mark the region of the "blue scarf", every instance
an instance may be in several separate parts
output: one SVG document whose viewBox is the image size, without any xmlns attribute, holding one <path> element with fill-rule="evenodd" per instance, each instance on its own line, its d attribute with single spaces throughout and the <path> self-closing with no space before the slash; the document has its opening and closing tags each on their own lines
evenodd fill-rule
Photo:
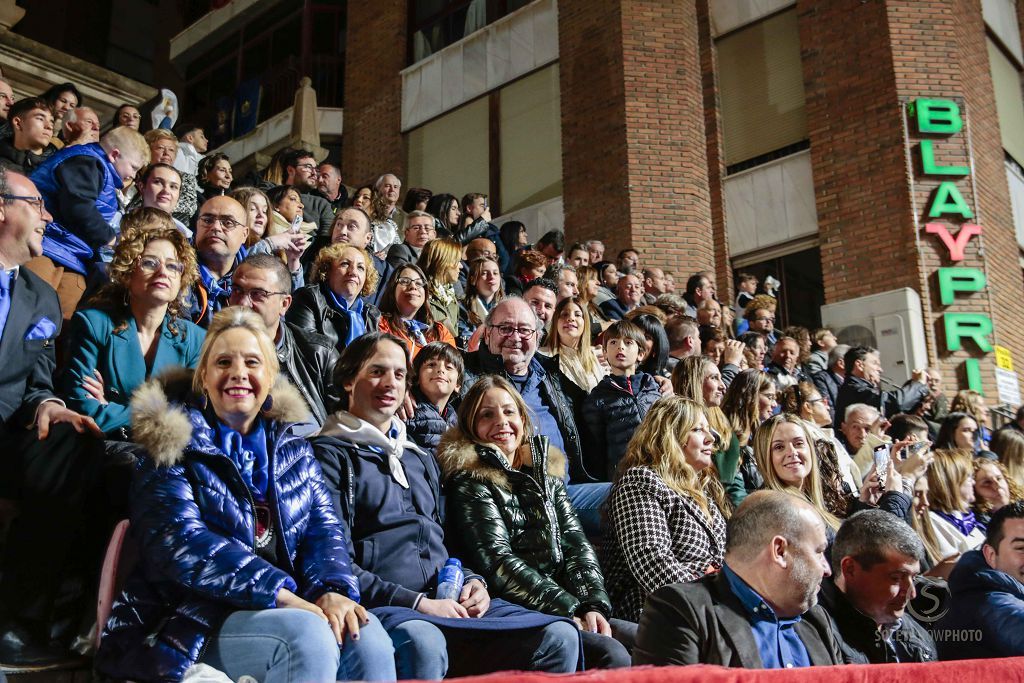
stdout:
<svg viewBox="0 0 1024 683">
<path fill-rule="evenodd" d="M 409 336 L 419 345 L 424 346 L 428 343 L 425 337 L 425 333 L 429 328 L 428 324 L 412 319 L 403 319 Z"/>
<path fill-rule="evenodd" d="M 960 516 L 955 516 L 954 514 L 936 511 L 938 515 L 955 526 L 962 535 L 966 537 L 976 528 L 980 526 L 973 512 L 960 513 Z"/>
<path fill-rule="evenodd" d="M 266 436 L 262 418 L 257 418 L 248 434 L 243 435 L 217 420 L 217 430 L 218 444 L 223 452 L 234 462 L 242 478 L 256 501 L 265 501 L 267 492 L 269 477 L 269 461 L 267 449 Z"/>
<path fill-rule="evenodd" d="M 205 288 L 208 294 L 208 309 L 211 314 L 217 312 L 227 304 L 232 284 L 231 273 L 218 280 L 213 275 L 202 263 L 199 263 L 199 273 L 203 287 Z"/>
<path fill-rule="evenodd" d="M 365 322 L 363 318 L 364 304 L 362 299 L 357 297 L 354 304 L 350 307 L 348 303 L 343 299 L 339 299 L 329 287 L 325 287 L 326 291 L 328 295 L 327 300 L 332 309 L 348 318 L 348 328 L 347 337 L 339 342 L 343 342 L 346 347 L 357 338 L 365 334 L 366 330 Z"/>
</svg>

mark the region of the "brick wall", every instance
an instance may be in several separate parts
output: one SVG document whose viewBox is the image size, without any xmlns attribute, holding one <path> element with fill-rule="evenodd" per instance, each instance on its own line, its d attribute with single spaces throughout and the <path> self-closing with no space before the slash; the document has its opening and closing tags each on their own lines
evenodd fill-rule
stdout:
<svg viewBox="0 0 1024 683">
<path fill-rule="evenodd" d="M 964 384 L 963 359 L 983 356 L 973 348 L 954 354 L 946 353 L 941 314 L 947 311 L 987 313 L 996 324 L 996 340 L 1010 347 L 1019 358 L 1022 346 L 1009 333 L 1024 324 L 1019 307 L 1021 280 L 979 2 L 967 0 L 890 0 L 885 3 L 862 3 L 858 0 L 797 1 L 812 163 L 821 238 L 826 301 L 833 302 L 906 286 L 922 294 L 929 356 L 943 367 L 947 391 Z M 963 102 L 970 133 L 935 139 L 938 161 L 975 157 L 973 179 L 957 179 L 957 186 L 985 229 L 983 241 L 973 240 L 961 265 L 986 269 L 990 284 L 987 291 L 959 297 L 951 307 L 940 305 L 935 270 L 952 264 L 938 237 L 923 232 L 928 206 L 939 180 L 909 173 L 904 143 L 903 108 L 908 100 L 923 97 L 952 98 Z M 995 396 L 991 354 L 981 362 L 986 393 Z M 947 216 L 940 220 L 955 234 L 959 223 Z M 913 168 L 919 169 L 920 160 L 912 154 Z"/>
<path fill-rule="evenodd" d="M 406 67 L 407 27 L 407 0 L 377 0 L 373 2 L 349 2 L 347 9 L 347 38 L 345 72 L 344 128 L 342 146 L 342 171 L 345 182 L 353 186 L 372 181 L 383 172 L 393 172 L 402 178 L 405 158 L 401 126 L 401 70 Z"/>
<path fill-rule="evenodd" d="M 592 235 L 605 241 L 611 255 L 627 245 L 641 250 L 644 264 L 661 266 L 677 274 L 677 284 L 693 272 L 715 266 L 698 28 L 696 3 L 663 0 L 566 0 L 559 3 L 559 35 L 562 96 L 563 182 L 568 240 Z"/>
</svg>

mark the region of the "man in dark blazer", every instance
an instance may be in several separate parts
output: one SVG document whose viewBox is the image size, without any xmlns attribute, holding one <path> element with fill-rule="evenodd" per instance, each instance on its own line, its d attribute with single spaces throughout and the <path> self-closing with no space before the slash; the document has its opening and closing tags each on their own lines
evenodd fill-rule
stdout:
<svg viewBox="0 0 1024 683">
<path fill-rule="evenodd" d="M 633 664 L 682 665 L 698 663 L 747 668 L 787 668 L 844 663 L 841 650 L 827 614 L 816 602 L 820 582 L 831 573 L 824 555 L 827 545 L 824 522 L 809 504 L 789 494 L 776 491 L 761 491 L 748 496 L 728 522 L 724 569 L 694 582 L 668 585 L 650 594 L 640 620 L 633 656 Z"/>
<path fill-rule="evenodd" d="M 404 229 L 405 239 L 402 243 L 391 245 L 386 258 L 387 263 L 393 268 L 399 268 L 407 264 L 416 264 L 424 247 L 437 236 L 433 216 L 423 211 L 415 210 L 407 214 Z"/>
<path fill-rule="evenodd" d="M 56 594 L 69 569 L 82 549 L 86 534 L 82 534 L 85 501 L 97 473 L 98 446 L 103 435 L 93 420 L 67 408 L 53 393 L 54 345 L 62 318 L 55 290 L 21 265 L 42 253 L 42 234 L 50 217 L 34 184 L 24 175 L 0 170 L 0 388 L 0 441 L 5 445 L 0 456 L 0 496 L 17 499 L 18 517 L 12 522 L 4 552 L 0 597 L 0 666 L 39 665 L 61 659 L 62 651 L 49 641 Z M 93 529 L 101 525 L 94 519 L 90 520 Z"/>
</svg>

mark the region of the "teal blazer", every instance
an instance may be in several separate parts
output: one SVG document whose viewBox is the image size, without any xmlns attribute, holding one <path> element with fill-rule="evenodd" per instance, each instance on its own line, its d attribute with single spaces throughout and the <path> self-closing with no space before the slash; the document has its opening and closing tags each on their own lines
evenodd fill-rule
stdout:
<svg viewBox="0 0 1024 683">
<path fill-rule="evenodd" d="M 126 329 L 114 332 L 115 324 L 107 312 L 97 309 L 86 309 L 75 313 L 71 321 L 68 337 L 68 360 L 60 383 L 61 395 L 71 409 L 94 418 L 100 428 L 111 436 L 130 423 L 130 401 L 133 391 L 151 376 L 173 367 L 196 368 L 206 331 L 188 320 L 176 319 L 173 323 L 178 334 L 174 335 L 168 328 L 169 316 L 162 322 L 152 369 L 147 373 L 144 356 L 139 342 L 136 321 L 130 317 Z M 108 403 L 103 405 L 90 396 L 82 387 L 82 378 L 93 375 L 94 368 L 101 373 L 104 384 L 104 394 Z"/>
</svg>

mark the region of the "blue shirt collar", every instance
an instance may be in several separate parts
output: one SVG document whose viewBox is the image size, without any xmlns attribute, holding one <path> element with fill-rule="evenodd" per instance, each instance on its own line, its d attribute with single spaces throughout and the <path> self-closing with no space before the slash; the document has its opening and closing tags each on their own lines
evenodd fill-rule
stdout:
<svg viewBox="0 0 1024 683">
<path fill-rule="evenodd" d="M 797 616 L 791 619 L 780 619 L 768 603 L 726 564 L 723 564 L 723 572 L 732 590 L 750 616 L 752 621 L 769 621 L 777 623 L 781 626 L 795 625 L 801 621 L 801 616 Z"/>
</svg>

